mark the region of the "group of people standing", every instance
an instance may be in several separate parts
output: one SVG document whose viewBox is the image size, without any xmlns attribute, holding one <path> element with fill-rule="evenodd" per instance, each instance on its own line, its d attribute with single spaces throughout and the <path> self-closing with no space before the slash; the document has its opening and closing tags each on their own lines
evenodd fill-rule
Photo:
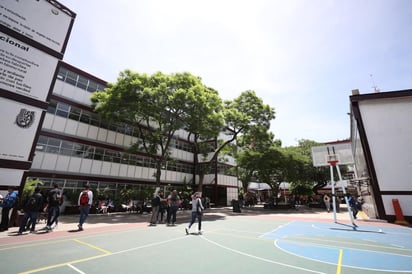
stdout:
<svg viewBox="0 0 412 274">
<path fill-rule="evenodd" d="M 152 226 L 156 225 L 160 218 L 160 222 L 162 224 L 165 211 L 166 211 L 166 219 L 167 225 L 175 225 L 176 221 L 176 216 L 181 200 L 176 190 L 172 190 L 166 198 L 162 190 L 158 190 L 158 191 L 154 193 L 154 196 L 151 203 L 152 209 L 152 214 L 150 224 Z"/>
<path fill-rule="evenodd" d="M 167 215 L 166 219 L 167 225 L 175 225 L 176 221 L 176 214 L 178 210 L 181 200 L 176 190 L 172 190 L 168 196 L 164 198 L 164 194 L 162 190 L 158 190 L 160 191 L 155 192 L 152 201 L 152 214 L 150 222 L 150 226 L 155 226 L 160 218 L 160 223 L 164 222 L 163 221 L 163 215 L 165 210 Z M 197 219 L 198 221 L 198 233 L 201 234 L 202 218 L 204 207 L 201 200 L 201 195 L 198 191 L 192 195 L 192 201 L 191 220 L 189 224 L 185 229 L 186 234 L 188 234 L 191 227 Z"/>
</svg>

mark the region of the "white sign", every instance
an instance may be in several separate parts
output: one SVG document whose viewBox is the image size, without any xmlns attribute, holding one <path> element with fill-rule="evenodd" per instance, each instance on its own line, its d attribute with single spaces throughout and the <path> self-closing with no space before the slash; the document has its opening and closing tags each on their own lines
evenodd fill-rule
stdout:
<svg viewBox="0 0 412 274">
<path fill-rule="evenodd" d="M 70 25 L 74 15 L 70 15 L 45 0 L 26 0 L 22 1 L 10 0 L 0 0 L 0 24 L 5 26 L 50 48 L 58 52 L 62 52 L 68 33 Z"/>
<path fill-rule="evenodd" d="M 22 161 L 27 161 L 30 153 L 42 112 L 41 108 L 38 108 L 3 98 L 0 98 L 0 128 L 4 129 L 0 135 L 0 159 Z"/>
<path fill-rule="evenodd" d="M 0 168 L 0 175 L 1 173 L 0 180 L 0 185 L 5 186 L 14 186 L 16 187 L 20 186 L 24 171 L 22 170 Z M 4 197 L 6 196 L 8 192 L 6 191 L 1 191 L 0 194 Z"/>
<path fill-rule="evenodd" d="M 0 88 L 25 96 L 33 98 L 38 100 L 45 101 L 47 97 L 54 74 L 57 67 L 58 59 L 7 35 L 0 32 Z"/>
</svg>

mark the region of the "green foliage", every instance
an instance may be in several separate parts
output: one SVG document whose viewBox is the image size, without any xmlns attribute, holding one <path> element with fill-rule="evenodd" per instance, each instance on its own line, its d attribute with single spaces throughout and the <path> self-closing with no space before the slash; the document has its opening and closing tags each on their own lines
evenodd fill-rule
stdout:
<svg viewBox="0 0 412 274">
<path fill-rule="evenodd" d="M 36 186 L 40 186 L 43 185 L 43 182 L 36 178 L 37 179 L 28 178 L 25 183 L 23 190 L 23 194 L 22 197 L 27 197 L 33 193 Z"/>
<path fill-rule="evenodd" d="M 305 181 L 295 181 L 294 183 L 290 185 L 289 191 L 293 194 L 299 196 L 310 196 L 314 194 L 313 189 L 313 183 Z"/>
</svg>

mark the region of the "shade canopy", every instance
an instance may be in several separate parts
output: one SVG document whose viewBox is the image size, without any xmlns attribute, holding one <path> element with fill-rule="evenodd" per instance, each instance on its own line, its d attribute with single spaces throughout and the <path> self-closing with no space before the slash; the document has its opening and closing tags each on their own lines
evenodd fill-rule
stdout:
<svg viewBox="0 0 412 274">
<path fill-rule="evenodd" d="M 247 189 L 250 190 L 270 190 L 271 188 L 267 183 L 251 182 L 250 182 Z"/>
</svg>

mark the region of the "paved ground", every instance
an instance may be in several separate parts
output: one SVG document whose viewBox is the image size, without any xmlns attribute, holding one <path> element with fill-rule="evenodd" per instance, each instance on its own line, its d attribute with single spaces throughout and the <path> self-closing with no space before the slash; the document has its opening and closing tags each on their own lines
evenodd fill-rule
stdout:
<svg viewBox="0 0 412 274">
<path fill-rule="evenodd" d="M 160 224 L 154 227 L 148 226 L 150 215 L 119 213 L 107 215 L 91 215 L 84 226 L 85 230 L 80 232 L 77 229 L 78 216 L 61 216 L 59 226 L 52 232 L 48 233 L 40 230 L 36 233 L 17 236 L 17 228 L 12 228 L 7 232 L 0 233 L 0 257 L 1 273 L 59 273 L 66 274 L 142 273 L 234 273 L 238 274 L 263 273 L 282 273 L 286 274 L 307 273 L 365 274 L 380 273 L 412 273 L 412 229 L 375 220 L 356 220 L 356 228 L 352 225 L 346 209 L 336 214 L 336 223 L 333 219 L 333 213 L 302 207 L 297 210 L 267 210 L 260 207 L 242 209 L 242 213 L 234 213 L 231 208 L 218 208 L 210 209 L 203 215 L 203 235 L 198 235 L 196 223 L 187 236 L 184 229 L 189 221 L 190 211 L 182 211 L 178 213 L 176 226 L 169 227 L 164 224 Z M 39 229 L 45 224 L 39 224 Z"/>
<path fill-rule="evenodd" d="M 233 212 L 232 207 L 223 207 L 207 209 L 206 215 L 237 216 L 242 216 L 252 214 L 274 215 L 280 218 L 291 219 L 316 219 L 328 221 L 333 220 L 334 217 L 332 212 L 329 213 L 324 210 L 315 208 L 310 208 L 303 206 L 299 207 L 297 210 L 291 209 L 282 210 L 274 209 L 265 209 L 260 205 L 253 207 L 242 208 L 241 213 Z M 120 212 L 122 213 L 98 214 L 90 214 L 84 226 L 85 230 L 93 230 L 97 228 L 111 226 L 121 226 L 139 223 L 148 224 L 152 214 L 141 214 Z M 54 232 L 66 232 L 76 230 L 79 217 L 78 215 L 61 215 L 58 227 L 54 229 Z M 185 210 L 183 211 L 178 211 L 177 218 L 177 223 L 188 223 L 190 216 L 190 210 Z M 340 212 L 336 214 L 336 219 L 346 223 L 350 222 L 350 217 L 344 205 Z M 0 232 L 0 238 L 11 236 L 16 236 L 18 229 L 17 227 L 11 227 L 8 231 Z M 369 220 L 366 215 L 359 212 L 357 221 L 375 221 L 373 220 Z M 35 230 L 40 230 L 45 227 L 44 221 L 40 221 Z M 162 225 L 166 224 L 158 224 Z"/>
<path fill-rule="evenodd" d="M 239 216 L 251 214 L 263 214 L 265 215 L 274 214 L 279 217 L 283 216 L 288 218 L 299 219 L 303 218 L 310 219 L 333 220 L 333 212 L 328 213 L 324 210 L 314 208 L 310 208 L 302 206 L 298 210 L 288 209 L 284 210 L 272 209 L 264 209 L 262 205 L 258 205 L 254 207 L 242 208 L 242 213 L 237 213 L 233 212 L 232 207 L 227 207 L 211 208 L 207 210 L 207 214 L 219 215 L 224 216 L 228 215 Z M 151 214 L 142 214 L 119 212 L 121 213 L 99 214 L 90 214 L 84 226 L 86 230 L 110 226 L 119 226 L 137 223 L 148 223 L 150 220 Z M 79 217 L 78 215 L 61 215 L 60 218 L 58 227 L 53 232 L 61 232 L 65 231 L 76 230 Z M 190 210 L 186 210 L 182 211 L 178 211 L 177 215 L 178 223 L 185 223 L 189 221 L 190 215 Z M 337 220 L 341 220 L 346 222 L 350 221 L 350 218 L 346 209 L 347 208 L 343 208 L 340 213 L 336 213 Z M 15 236 L 18 229 L 17 227 L 11 227 L 8 231 L 0 232 L 0 239 L 9 236 Z M 40 221 L 35 230 L 39 230 L 45 227 L 44 221 Z M 367 220 L 366 215 L 359 214 L 359 220 Z"/>
</svg>

